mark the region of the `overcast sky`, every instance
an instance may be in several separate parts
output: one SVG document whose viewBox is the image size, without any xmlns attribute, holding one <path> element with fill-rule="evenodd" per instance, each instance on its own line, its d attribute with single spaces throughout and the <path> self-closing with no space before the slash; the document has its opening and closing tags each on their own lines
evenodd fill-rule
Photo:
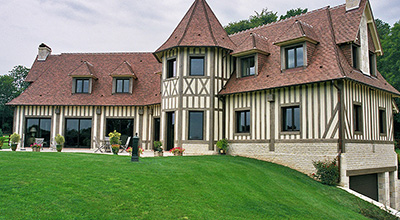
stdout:
<svg viewBox="0 0 400 220">
<path fill-rule="evenodd" d="M 0 0 L 0 25 L 1 29 L 0 40 L 0 74 L 5 74 L 16 65 L 23 65 L 30 68 L 37 54 L 37 48 L 43 42 L 52 48 L 52 54 L 84 52 L 133 52 L 142 51 L 153 52 L 165 42 L 186 12 L 194 0 L 154 0 L 150 1 L 138 0 L 53 0 Z M 300 7 L 312 10 L 330 5 L 332 7 L 345 3 L 345 0 L 329 0 L 325 1 L 317 0 L 300 1 L 296 0 L 208 0 L 209 4 L 224 27 L 230 22 L 246 19 L 256 11 L 260 12 L 264 8 L 278 13 L 278 15 L 285 14 L 287 10 Z M 400 20 L 400 0 L 370 0 L 375 18 L 379 18 L 391 25 Z"/>
</svg>

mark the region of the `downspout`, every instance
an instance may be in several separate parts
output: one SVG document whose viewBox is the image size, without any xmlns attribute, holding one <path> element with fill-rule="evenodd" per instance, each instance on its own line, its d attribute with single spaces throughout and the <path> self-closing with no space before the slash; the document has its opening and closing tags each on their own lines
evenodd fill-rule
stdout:
<svg viewBox="0 0 400 220">
<path fill-rule="evenodd" d="M 338 130 L 339 134 L 338 143 L 338 154 L 337 159 L 339 175 L 339 184 L 341 180 L 341 155 L 343 152 L 343 112 L 342 107 L 343 107 L 342 103 L 343 103 L 342 91 L 343 85 L 343 81 L 339 80 L 336 81 L 332 80 L 332 85 L 337 89 L 338 105 L 338 121 L 339 125 Z"/>
</svg>

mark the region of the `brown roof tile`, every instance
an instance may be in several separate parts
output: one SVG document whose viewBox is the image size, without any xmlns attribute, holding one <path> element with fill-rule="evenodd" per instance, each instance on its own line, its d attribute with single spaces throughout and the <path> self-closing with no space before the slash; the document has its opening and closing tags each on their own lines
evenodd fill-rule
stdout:
<svg viewBox="0 0 400 220">
<path fill-rule="evenodd" d="M 296 20 L 283 34 L 276 39 L 275 44 L 279 45 L 285 42 L 292 41 L 297 39 L 301 39 L 303 38 L 311 41 L 318 42 L 319 37 L 318 36 L 315 32 L 313 26 L 299 20 Z"/>
<path fill-rule="evenodd" d="M 178 46 L 213 46 L 225 48 L 233 50 L 235 48 L 235 44 L 231 40 L 213 12 L 205 0 L 195 0 L 195 1 L 181 21 L 175 29 L 169 38 L 161 47 L 156 50 L 155 54 L 162 51 Z"/>
<path fill-rule="evenodd" d="M 126 61 L 125 61 L 119 65 L 115 70 L 110 73 L 110 76 L 121 76 L 132 77 L 136 79 L 137 79 L 136 75 L 135 75 L 131 65 Z"/>
<path fill-rule="evenodd" d="M 95 71 L 93 65 L 86 61 L 82 61 L 82 63 L 74 70 L 69 74 L 67 75 L 74 77 L 87 77 L 96 78 L 95 75 Z"/>
<path fill-rule="evenodd" d="M 19 96 L 10 102 L 9 105 L 96 105 L 137 106 L 156 104 L 161 102 L 160 87 L 160 75 L 153 73 L 161 71 L 161 66 L 151 53 L 106 53 L 102 54 L 72 54 L 50 55 L 47 60 L 43 62 L 35 61 L 28 75 L 34 82 Z M 82 59 L 91 63 L 96 71 L 97 80 L 93 80 L 92 94 L 72 94 L 72 77 L 68 74 L 73 72 L 76 67 L 82 64 Z M 133 94 L 112 94 L 112 77 L 110 73 L 117 69 L 119 65 L 125 61 L 130 63 L 135 70 L 137 80 L 133 80 Z"/>
<path fill-rule="evenodd" d="M 236 55 L 244 53 L 251 51 L 257 51 L 265 54 L 269 54 L 269 44 L 268 39 L 264 37 L 257 34 L 250 33 L 247 36 L 237 47 L 231 54 Z"/>
</svg>

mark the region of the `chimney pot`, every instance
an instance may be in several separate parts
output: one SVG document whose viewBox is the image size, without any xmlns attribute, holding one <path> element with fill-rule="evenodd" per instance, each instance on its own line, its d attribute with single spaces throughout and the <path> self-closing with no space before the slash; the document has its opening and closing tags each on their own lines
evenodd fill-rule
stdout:
<svg viewBox="0 0 400 220">
<path fill-rule="evenodd" d="M 51 54 L 52 51 L 50 47 L 43 43 L 39 45 L 38 50 L 38 61 L 46 61 L 47 57 Z"/>
</svg>

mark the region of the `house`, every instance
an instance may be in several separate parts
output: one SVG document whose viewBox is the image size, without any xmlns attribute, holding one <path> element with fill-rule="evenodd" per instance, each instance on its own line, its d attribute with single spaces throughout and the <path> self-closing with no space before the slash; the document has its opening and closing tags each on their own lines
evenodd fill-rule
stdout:
<svg viewBox="0 0 400 220">
<path fill-rule="evenodd" d="M 160 140 L 167 150 L 181 145 L 188 154 L 216 154 L 215 142 L 226 137 L 230 143 L 229 154 L 250 157 L 270 161 L 291 167 L 307 174 L 314 172 L 312 161 L 338 158 L 341 184 L 364 194 L 391 207 L 400 208 L 397 189 L 397 156 L 394 150 L 393 137 L 393 115 L 398 110 L 392 99 L 400 95 L 382 76 L 376 68 L 376 57 L 383 53 L 369 2 L 365 0 L 346 0 L 345 4 L 335 7 L 326 7 L 284 20 L 228 36 L 215 15 L 205 0 L 196 0 L 171 35 L 154 53 L 51 54 L 51 48 L 44 44 L 40 44 L 38 55 L 26 80 L 31 83 L 25 92 L 8 104 L 15 107 L 14 131 L 24 135 L 25 147 L 33 137 L 43 137 L 48 141 L 58 133 L 65 135 L 67 147 L 94 148 L 94 139 L 101 139 L 114 129 L 121 131 L 124 138 L 139 133 L 141 147 L 151 151 L 153 141 Z"/>
</svg>

